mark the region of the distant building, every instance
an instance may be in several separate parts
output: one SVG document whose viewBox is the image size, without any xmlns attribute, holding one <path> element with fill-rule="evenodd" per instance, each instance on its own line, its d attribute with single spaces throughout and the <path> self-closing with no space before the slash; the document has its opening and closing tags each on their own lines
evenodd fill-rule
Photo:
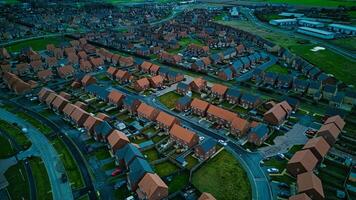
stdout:
<svg viewBox="0 0 356 200">
<path fill-rule="evenodd" d="M 297 24 L 297 19 L 293 18 L 291 19 L 287 18 L 289 19 L 280 19 L 270 20 L 270 22 L 268 22 L 272 25 L 281 26 L 292 26 Z"/>
<path fill-rule="evenodd" d="M 299 27 L 297 31 L 299 33 L 300 33 L 323 39 L 334 39 L 335 37 L 335 33 L 323 30 L 307 27 Z"/>
<path fill-rule="evenodd" d="M 350 35 L 354 35 L 352 36 L 356 35 L 356 28 L 355 26 L 351 26 L 339 24 L 330 24 L 329 26 L 329 30 L 336 31 L 336 32 L 345 34 Z"/>
</svg>

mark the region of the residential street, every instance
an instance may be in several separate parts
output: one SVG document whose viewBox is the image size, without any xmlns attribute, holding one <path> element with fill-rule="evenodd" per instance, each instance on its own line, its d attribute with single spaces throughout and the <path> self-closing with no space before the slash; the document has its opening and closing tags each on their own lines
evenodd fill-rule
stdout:
<svg viewBox="0 0 356 200">
<path fill-rule="evenodd" d="M 62 183 L 60 179 L 61 175 L 64 171 L 64 167 L 61 162 L 58 154 L 48 139 L 40 132 L 31 125 L 23 120 L 1 108 L 0 109 L 0 114 L 1 112 L 0 118 L 7 121 L 11 123 L 17 123 L 22 127 L 26 127 L 28 130 L 27 135 L 33 146 L 38 152 L 45 165 L 52 189 L 53 199 L 56 200 L 69 199 L 67 200 L 73 199 L 71 187 L 68 182 Z"/>
</svg>

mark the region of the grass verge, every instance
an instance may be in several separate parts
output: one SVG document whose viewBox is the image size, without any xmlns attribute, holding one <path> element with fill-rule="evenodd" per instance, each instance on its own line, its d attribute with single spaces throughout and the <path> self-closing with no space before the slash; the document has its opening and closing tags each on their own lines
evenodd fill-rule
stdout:
<svg viewBox="0 0 356 200">
<path fill-rule="evenodd" d="M 30 160 L 30 164 L 33 175 L 35 181 L 37 193 L 37 198 L 40 199 L 44 199 L 46 200 L 53 199 L 51 189 L 51 187 L 48 175 L 45 167 L 42 161 L 39 157 L 32 157 Z"/>
</svg>

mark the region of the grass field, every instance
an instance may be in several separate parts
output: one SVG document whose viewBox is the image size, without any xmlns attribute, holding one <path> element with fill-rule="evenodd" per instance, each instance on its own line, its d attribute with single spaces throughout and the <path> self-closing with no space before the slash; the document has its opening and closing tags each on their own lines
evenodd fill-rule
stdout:
<svg viewBox="0 0 356 200">
<path fill-rule="evenodd" d="M 44 199 L 48 200 L 52 199 L 52 195 L 50 182 L 48 176 L 46 169 L 41 159 L 37 157 L 32 157 L 30 160 L 30 164 L 33 175 L 35 181 L 37 193 L 37 198 L 40 199 Z"/>
<path fill-rule="evenodd" d="M 60 157 L 66 171 L 67 176 L 72 188 L 79 188 L 84 186 L 84 185 L 81 174 L 77 165 L 74 159 L 71 154 L 68 150 L 64 143 L 58 138 L 57 138 L 53 140 L 53 146 L 56 150 Z"/>
<path fill-rule="evenodd" d="M 111 157 L 109 151 L 104 147 L 102 148 L 101 148 L 95 151 L 94 155 L 95 155 L 98 160 L 101 160 L 106 159 Z"/>
<path fill-rule="evenodd" d="M 146 157 L 149 162 L 151 162 L 157 160 L 159 157 L 158 151 L 154 148 L 147 150 L 142 152 L 142 154 Z"/>
<path fill-rule="evenodd" d="M 356 51 L 356 38 L 354 37 L 350 37 L 348 38 L 332 40 L 331 43 L 335 45 L 343 48 L 346 49 L 353 51 Z M 355 12 L 356 14 L 356 11 Z M 356 16 L 355 17 L 356 19 Z"/>
<path fill-rule="evenodd" d="M 157 174 L 162 177 L 167 176 L 177 171 L 178 169 L 178 167 L 176 165 L 169 161 L 164 161 L 166 162 L 163 162 L 154 166 L 154 168 Z"/>
<path fill-rule="evenodd" d="M 52 131 L 52 129 L 35 119 L 35 118 L 24 112 L 17 112 L 16 115 L 29 123 L 37 129 L 37 130 L 46 135 L 51 133 Z"/>
<path fill-rule="evenodd" d="M 355 84 L 354 78 L 356 77 L 356 63 L 346 59 L 346 58 L 335 53 L 329 50 L 323 50 L 315 52 L 309 50 L 315 47 L 315 45 L 296 45 L 289 47 L 291 51 L 301 56 L 327 73 L 333 74 L 336 78 L 348 84 Z"/>
<path fill-rule="evenodd" d="M 267 68 L 266 72 L 276 72 L 280 74 L 288 74 L 288 69 L 277 64 L 272 65 L 271 67 Z"/>
<path fill-rule="evenodd" d="M 180 95 L 173 91 L 169 92 L 163 95 L 158 98 L 160 102 L 166 106 L 166 107 L 171 109 L 175 107 L 175 104 L 177 100 L 181 97 Z"/>
<path fill-rule="evenodd" d="M 252 0 L 256 2 L 275 3 L 283 3 L 296 5 L 307 6 L 314 6 L 333 7 L 338 7 L 339 5 L 346 6 L 354 6 L 355 4 L 355 2 L 351 0 Z"/>
<path fill-rule="evenodd" d="M 15 139 L 16 142 L 24 149 L 26 149 L 30 147 L 32 143 L 29 140 L 16 125 L 15 127 L 14 125 L 2 120 L 0 120 L 0 128 Z"/>
<path fill-rule="evenodd" d="M 169 188 L 169 192 L 170 194 L 180 190 L 184 188 L 189 182 L 189 173 L 186 171 L 173 177 L 171 182 L 168 184 Z"/>
<path fill-rule="evenodd" d="M 200 169 L 193 174 L 192 183 L 197 188 L 202 192 L 208 192 L 212 194 L 217 199 L 232 200 L 239 199 L 239 200 L 246 199 L 252 199 L 252 194 L 251 187 L 247 177 L 246 173 L 241 166 L 231 154 L 226 151 L 222 151 L 215 157 L 202 166 Z M 212 181 L 206 181 L 208 180 L 214 180 Z"/>
<path fill-rule="evenodd" d="M 49 44 L 53 44 L 57 46 L 57 45 L 66 40 L 62 37 L 50 37 L 46 38 L 29 40 L 17 43 L 11 45 L 6 47 L 9 52 L 17 52 L 26 47 L 32 47 L 33 50 L 37 51 L 46 49 L 46 45 Z"/>
<path fill-rule="evenodd" d="M 184 47 L 188 46 L 190 44 L 194 44 L 202 46 L 205 45 L 199 40 L 188 37 L 186 38 L 182 38 L 184 39 L 179 40 L 178 44 L 179 42 L 179 46 L 180 45 Z"/>
<path fill-rule="evenodd" d="M 0 136 L 0 159 L 8 158 L 9 157 L 15 154 L 16 151 L 14 150 L 10 141 L 6 138 L 2 136 Z"/>
<path fill-rule="evenodd" d="M 4 175 L 9 183 L 9 185 L 7 188 L 8 192 L 12 199 L 30 199 L 29 184 L 27 177 L 27 176 L 23 163 L 23 161 L 19 161 L 17 164 L 11 167 L 6 171 Z"/>
</svg>

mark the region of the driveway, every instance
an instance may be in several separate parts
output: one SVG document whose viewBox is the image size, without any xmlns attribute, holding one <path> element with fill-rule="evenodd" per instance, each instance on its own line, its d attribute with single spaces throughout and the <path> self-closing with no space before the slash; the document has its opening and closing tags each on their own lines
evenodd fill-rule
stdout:
<svg viewBox="0 0 356 200">
<path fill-rule="evenodd" d="M 276 155 L 279 153 L 287 153 L 289 149 L 290 148 L 295 145 L 303 145 L 307 142 L 308 138 L 304 134 L 308 129 L 309 128 L 300 124 L 295 124 L 292 128 L 292 129 L 288 131 L 285 135 L 281 136 L 277 136 L 274 140 L 274 145 L 260 148 L 259 150 L 261 154 L 264 158 L 271 157 Z"/>
<path fill-rule="evenodd" d="M 35 148 L 38 152 L 40 156 L 43 161 L 47 171 L 51 186 L 54 200 L 69 199 L 67 200 L 73 199 L 71 187 L 68 182 L 62 183 L 60 179 L 61 175 L 64 171 L 64 167 L 60 159 L 58 154 L 48 139 L 40 132 L 36 129 L 30 124 L 13 114 L 8 112 L 5 110 L 0 108 L 0 114 L 1 112 L 0 118 L 11 123 L 16 123 L 23 127 L 27 127 L 28 131 L 26 135 L 32 143 L 32 148 Z"/>
</svg>

